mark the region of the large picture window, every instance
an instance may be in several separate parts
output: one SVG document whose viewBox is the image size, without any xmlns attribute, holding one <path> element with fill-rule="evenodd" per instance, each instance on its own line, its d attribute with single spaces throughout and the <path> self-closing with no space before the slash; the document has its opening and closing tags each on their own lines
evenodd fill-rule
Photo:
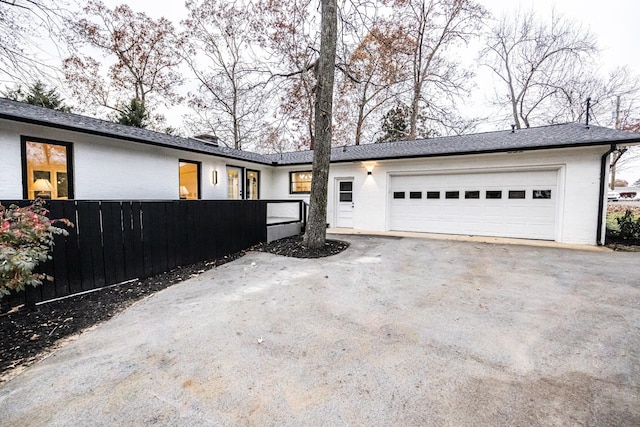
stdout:
<svg viewBox="0 0 640 427">
<path fill-rule="evenodd" d="M 200 163 L 186 160 L 179 160 L 179 193 L 180 199 L 192 200 L 196 200 L 200 198 Z"/>
<path fill-rule="evenodd" d="M 290 194 L 309 194 L 311 189 L 312 171 L 302 171 L 298 172 L 290 172 Z"/>
<path fill-rule="evenodd" d="M 22 142 L 23 172 L 23 198 L 28 199 L 43 198 L 41 199 L 68 199 L 73 198 L 72 177 L 71 145 L 67 143 L 23 137 Z"/>
</svg>

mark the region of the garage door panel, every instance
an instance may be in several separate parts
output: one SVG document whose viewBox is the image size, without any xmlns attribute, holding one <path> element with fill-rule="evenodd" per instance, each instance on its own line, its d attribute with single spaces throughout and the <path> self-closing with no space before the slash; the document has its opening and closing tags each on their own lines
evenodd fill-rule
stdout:
<svg viewBox="0 0 640 427">
<path fill-rule="evenodd" d="M 534 171 L 437 175 L 391 176 L 390 230 L 458 234 L 484 235 L 544 239 L 554 240 L 555 235 L 555 224 L 557 189 L 557 171 Z M 459 198 L 445 198 L 446 192 L 458 192 Z M 440 198 L 426 198 L 429 191 L 439 193 Z M 394 198 L 394 193 L 404 193 L 405 199 Z M 421 198 L 409 199 L 411 191 Z M 534 193 L 541 197 L 549 198 L 534 198 Z M 492 195 L 500 198 L 487 198 Z M 524 194 L 526 198 L 520 198 Z"/>
</svg>

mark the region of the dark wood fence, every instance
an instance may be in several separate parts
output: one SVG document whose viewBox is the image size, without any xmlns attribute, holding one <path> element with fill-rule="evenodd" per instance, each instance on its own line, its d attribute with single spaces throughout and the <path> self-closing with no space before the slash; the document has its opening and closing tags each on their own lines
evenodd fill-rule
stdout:
<svg viewBox="0 0 640 427">
<path fill-rule="evenodd" d="M 266 201 L 223 200 L 171 201 L 56 201 L 46 203 L 50 218 L 66 218 L 76 224 L 67 237 L 57 236 L 51 260 L 41 267 L 41 271 L 54 277 L 54 283 L 46 282 L 42 286 L 13 294 L 1 300 L 0 311 L 21 304 L 32 304 L 137 278 L 140 279 L 170 270 L 178 266 L 219 258 L 239 251 L 266 240 Z M 27 205 L 25 201 L 1 202 L 5 207 L 10 204 Z"/>
</svg>

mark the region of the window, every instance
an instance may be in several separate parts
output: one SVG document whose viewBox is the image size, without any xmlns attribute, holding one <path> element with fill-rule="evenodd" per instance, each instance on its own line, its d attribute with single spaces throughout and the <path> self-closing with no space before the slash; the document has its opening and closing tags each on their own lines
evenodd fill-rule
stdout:
<svg viewBox="0 0 640 427">
<path fill-rule="evenodd" d="M 509 199 L 525 199 L 526 197 L 526 191 L 524 190 L 510 190 L 508 194 Z"/>
<path fill-rule="evenodd" d="M 405 199 L 405 192 L 394 192 L 393 194 L 393 198 L 396 199 Z"/>
<path fill-rule="evenodd" d="M 43 198 L 41 199 L 66 199 L 73 198 L 72 173 L 72 155 L 71 144 L 46 140 L 23 137 L 22 142 L 23 174 L 23 198 L 28 199 Z"/>
<path fill-rule="evenodd" d="M 227 178 L 227 198 L 231 200 L 237 200 L 243 198 L 243 182 L 242 177 L 244 172 L 242 168 L 231 166 L 226 166 Z"/>
<path fill-rule="evenodd" d="M 551 199 L 551 190 L 533 190 L 533 199 Z"/>
<path fill-rule="evenodd" d="M 246 182 L 247 194 L 247 199 L 251 200 L 255 200 L 259 199 L 259 171 L 247 170 Z"/>
<path fill-rule="evenodd" d="M 422 197 L 422 192 L 410 192 L 410 199 L 421 199 Z"/>
<path fill-rule="evenodd" d="M 339 184 L 339 202 L 353 202 L 353 181 L 340 181 Z"/>
<path fill-rule="evenodd" d="M 290 194 L 306 194 L 310 193 L 312 176 L 312 171 L 302 171 L 300 172 L 290 172 Z"/>
<path fill-rule="evenodd" d="M 192 200 L 196 200 L 200 198 L 200 163 L 186 160 L 179 160 L 179 195 L 180 199 Z"/>
<path fill-rule="evenodd" d="M 426 196 L 427 199 L 440 199 L 440 192 L 438 191 L 427 191 Z"/>
<path fill-rule="evenodd" d="M 502 197 L 502 191 L 496 190 L 487 190 L 485 195 L 486 199 L 501 199 Z"/>
<path fill-rule="evenodd" d="M 445 192 L 445 198 L 448 199 L 459 199 L 459 191 L 449 191 Z"/>
<path fill-rule="evenodd" d="M 480 191 L 465 191 L 465 199 L 479 199 L 480 197 Z"/>
</svg>

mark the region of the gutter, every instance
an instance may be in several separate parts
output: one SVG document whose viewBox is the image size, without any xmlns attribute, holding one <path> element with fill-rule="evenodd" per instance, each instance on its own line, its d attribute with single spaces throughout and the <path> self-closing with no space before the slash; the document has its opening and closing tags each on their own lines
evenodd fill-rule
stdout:
<svg viewBox="0 0 640 427">
<path fill-rule="evenodd" d="M 607 168 L 608 158 L 610 154 L 617 150 L 617 144 L 611 144 L 609 150 L 602 156 L 601 160 L 600 183 L 600 192 L 598 212 L 597 233 L 597 237 L 596 241 L 599 246 L 603 246 L 605 243 L 605 238 L 602 237 L 603 220 L 604 210 L 604 201 L 605 181 L 607 177 Z"/>
</svg>

